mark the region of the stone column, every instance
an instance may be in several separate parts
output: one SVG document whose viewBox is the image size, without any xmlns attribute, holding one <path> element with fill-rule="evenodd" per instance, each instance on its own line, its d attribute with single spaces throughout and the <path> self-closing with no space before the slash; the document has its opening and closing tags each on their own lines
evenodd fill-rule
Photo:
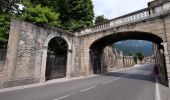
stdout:
<svg viewBox="0 0 170 100">
<path fill-rule="evenodd" d="M 123 67 L 124 67 L 123 54 L 121 51 L 118 58 L 118 68 Z"/>
<path fill-rule="evenodd" d="M 164 48 L 164 53 L 166 66 L 167 71 L 168 83 L 169 87 L 170 85 L 170 60 L 167 46 L 167 45 L 166 41 L 165 43 L 162 43 L 162 44 Z"/>
<path fill-rule="evenodd" d="M 47 53 L 48 47 L 46 46 L 44 46 L 43 49 L 42 61 L 41 74 L 40 82 L 43 83 L 44 83 L 46 79 L 45 75 L 46 71 L 46 67 Z"/>
<path fill-rule="evenodd" d="M 4 70 L 4 75 L 3 73 L 4 78 L 3 76 L 3 81 L 8 81 L 12 79 L 13 79 L 16 67 L 17 62 L 17 58 L 18 46 L 19 45 L 21 32 L 22 24 L 20 21 L 13 21 L 11 22 L 10 33 L 8 42 L 8 46 L 6 60 Z"/>
<path fill-rule="evenodd" d="M 72 50 L 70 48 L 67 53 L 67 57 L 66 70 L 66 78 L 70 78 L 71 76 L 71 71 L 72 65 L 71 67 L 72 63 L 71 65 L 71 58 L 72 60 L 71 56 Z"/>
</svg>

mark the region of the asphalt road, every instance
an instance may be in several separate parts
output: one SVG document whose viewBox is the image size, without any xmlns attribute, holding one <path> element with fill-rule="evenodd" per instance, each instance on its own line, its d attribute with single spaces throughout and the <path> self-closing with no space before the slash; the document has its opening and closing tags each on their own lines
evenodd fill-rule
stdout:
<svg viewBox="0 0 170 100">
<path fill-rule="evenodd" d="M 0 93 L 0 100 L 155 100 L 155 79 L 152 73 L 152 69 L 153 69 L 151 64 L 147 64 L 142 66 L 133 68 L 126 70 L 116 72 L 112 72 L 105 74 L 88 78 L 81 79 L 69 81 L 70 82 L 56 83 L 51 84 L 30 88 L 5 92 Z"/>
</svg>

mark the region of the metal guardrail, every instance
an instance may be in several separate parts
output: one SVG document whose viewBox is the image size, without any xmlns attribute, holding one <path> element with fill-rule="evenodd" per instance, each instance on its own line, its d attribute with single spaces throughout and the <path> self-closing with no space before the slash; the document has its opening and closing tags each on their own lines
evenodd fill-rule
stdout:
<svg viewBox="0 0 170 100">
<path fill-rule="evenodd" d="M 114 27 L 129 23 L 129 22 L 133 22 L 143 19 L 148 18 L 148 17 L 156 15 L 164 12 L 169 10 L 170 8 L 170 2 L 168 2 L 164 4 L 158 6 L 145 8 L 131 13 L 115 18 L 108 21 L 107 22 L 92 26 L 89 27 L 84 29 L 79 32 L 76 33 L 79 35 L 84 35 L 88 33 L 94 32 L 110 27 Z"/>
</svg>

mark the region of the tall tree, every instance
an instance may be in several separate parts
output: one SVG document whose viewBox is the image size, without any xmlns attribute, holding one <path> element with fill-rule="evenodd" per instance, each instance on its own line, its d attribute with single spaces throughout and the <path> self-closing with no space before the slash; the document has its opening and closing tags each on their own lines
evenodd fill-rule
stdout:
<svg viewBox="0 0 170 100">
<path fill-rule="evenodd" d="M 143 52 L 140 52 L 136 53 L 137 56 L 140 61 L 142 61 L 143 60 L 145 56 Z"/>
<path fill-rule="evenodd" d="M 63 28 L 70 31 L 74 31 L 79 30 L 83 28 L 87 27 L 93 24 L 94 13 L 93 9 L 93 5 L 91 0 L 59 0 L 57 4 L 59 4 L 56 6 L 58 6 L 57 10 L 60 12 L 60 16 L 62 27 Z"/>
<path fill-rule="evenodd" d="M 39 5 L 40 4 L 42 7 L 48 7 L 48 8 L 52 8 L 55 9 L 58 8 L 56 6 L 58 2 L 58 1 L 60 1 L 60 0 L 30 0 L 30 3 L 34 5 Z M 61 1 L 62 1 L 62 0 Z"/>
<path fill-rule="evenodd" d="M 1 47 L 6 48 L 7 46 L 8 39 L 10 26 L 11 16 L 9 14 L 0 14 L 0 48 L 3 48 Z"/>
<path fill-rule="evenodd" d="M 62 28 L 67 30 L 72 31 L 81 30 L 79 29 L 87 27 L 93 24 L 94 13 L 93 9 L 93 5 L 91 0 L 27 0 L 25 1 L 30 1 L 34 6 L 40 4 L 41 4 L 42 7 L 46 7 L 50 8 L 54 11 L 58 13 L 59 11 L 60 15 L 59 17 L 61 21 L 61 24 Z"/>
<path fill-rule="evenodd" d="M 105 15 L 100 15 L 96 17 L 95 18 L 95 25 L 98 24 L 105 22 L 107 22 L 109 20 L 103 16 Z"/>
<path fill-rule="evenodd" d="M 20 0 L 0 0 L 0 6 L 1 4 L 0 9 L 0 14 L 4 13 L 8 14 L 11 13 L 9 14 L 13 13 L 16 13 L 18 11 L 19 7 L 19 5 L 18 4 L 22 1 Z"/>
<path fill-rule="evenodd" d="M 0 9 L 0 47 L 5 47 L 5 48 L 7 47 L 7 43 L 8 39 L 9 31 L 10 26 L 11 18 L 19 12 L 19 4 L 21 0 L 0 0 L 0 6 L 1 4 Z"/>
</svg>

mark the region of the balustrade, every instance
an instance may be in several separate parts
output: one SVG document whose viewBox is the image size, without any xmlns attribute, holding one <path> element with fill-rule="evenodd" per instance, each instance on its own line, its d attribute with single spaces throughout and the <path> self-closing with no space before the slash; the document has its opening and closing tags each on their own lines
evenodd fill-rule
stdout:
<svg viewBox="0 0 170 100">
<path fill-rule="evenodd" d="M 105 28 L 114 27 L 125 24 L 132 22 L 138 21 L 149 17 L 154 15 L 162 13 L 169 10 L 170 6 L 170 4 L 168 5 L 166 4 L 162 4 L 164 5 L 154 7 L 150 7 L 139 10 L 125 15 L 112 19 L 104 23 L 103 23 L 89 27 L 85 29 L 81 30 L 81 34 L 84 34 L 97 31 L 105 29 Z"/>
</svg>

